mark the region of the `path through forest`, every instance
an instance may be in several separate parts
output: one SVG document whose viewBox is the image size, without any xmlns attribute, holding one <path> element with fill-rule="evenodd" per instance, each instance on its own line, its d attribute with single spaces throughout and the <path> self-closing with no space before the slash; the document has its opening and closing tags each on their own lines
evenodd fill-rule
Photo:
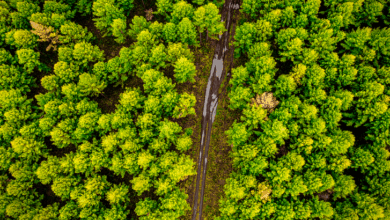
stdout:
<svg viewBox="0 0 390 220">
<path fill-rule="evenodd" d="M 202 119 L 201 141 L 201 145 L 199 153 L 198 164 L 195 193 L 193 203 L 192 216 L 192 220 L 196 220 L 197 215 L 199 220 L 201 219 L 202 213 L 205 184 L 207 165 L 207 161 L 212 125 L 216 115 L 218 103 L 218 92 L 226 73 L 226 69 L 224 63 L 225 55 L 228 50 L 233 50 L 233 46 L 229 47 L 229 41 L 231 26 L 231 22 L 234 11 L 239 9 L 239 4 L 234 1 L 236 0 L 226 0 L 221 13 L 221 17 L 222 21 L 226 21 L 226 27 L 227 31 L 220 36 L 215 49 L 214 56 L 206 90 Z M 200 180 L 202 180 L 200 196 L 198 196 L 199 192 L 199 186 Z M 198 203 L 199 205 L 199 211 L 198 208 Z"/>
</svg>

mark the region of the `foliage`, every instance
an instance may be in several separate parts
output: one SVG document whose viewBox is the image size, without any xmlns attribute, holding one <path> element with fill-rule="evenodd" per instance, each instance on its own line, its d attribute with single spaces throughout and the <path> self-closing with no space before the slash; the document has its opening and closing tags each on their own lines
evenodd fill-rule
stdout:
<svg viewBox="0 0 390 220">
<path fill-rule="evenodd" d="M 95 21 L 95 25 L 98 29 L 104 33 L 103 36 L 111 35 L 113 30 L 112 24 L 115 19 L 120 19 L 125 20 L 125 17 L 123 13 L 123 9 L 118 7 L 114 4 L 114 0 L 98 0 L 94 2 L 93 1 L 92 11 L 93 9 L 93 14 L 96 18 L 92 19 Z"/>
<path fill-rule="evenodd" d="M 178 30 L 178 37 L 182 43 L 188 44 L 189 45 L 193 45 L 198 43 L 196 40 L 196 34 L 195 27 L 189 18 L 185 17 L 186 18 L 183 18 L 177 26 Z"/>
<path fill-rule="evenodd" d="M 177 24 L 185 18 L 192 19 L 194 12 L 193 6 L 185 1 L 180 1 L 178 2 L 172 6 L 172 10 L 170 22 Z"/>
<path fill-rule="evenodd" d="M 111 25 L 114 38 L 115 37 L 116 37 L 115 41 L 118 43 L 124 43 L 125 41 L 126 21 L 124 19 L 118 18 L 116 19 L 114 19 L 112 24 Z"/>
<path fill-rule="evenodd" d="M 186 58 L 184 57 L 180 57 L 176 62 L 174 66 L 174 72 L 175 72 L 174 76 L 177 82 L 179 83 L 183 83 L 189 81 L 193 83 L 195 83 L 195 79 L 194 78 L 196 74 L 196 69 L 195 65 Z"/>
</svg>

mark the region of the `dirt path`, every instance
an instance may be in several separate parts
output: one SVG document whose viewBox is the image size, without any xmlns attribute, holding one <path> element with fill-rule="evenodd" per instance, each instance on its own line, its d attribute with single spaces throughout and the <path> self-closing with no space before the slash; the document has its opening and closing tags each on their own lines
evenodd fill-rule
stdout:
<svg viewBox="0 0 390 220">
<path fill-rule="evenodd" d="M 220 37 L 214 53 L 214 57 L 206 90 L 205 100 L 202 117 L 201 144 L 199 155 L 198 164 L 195 193 L 193 203 L 192 216 L 192 220 L 196 220 L 196 216 L 200 220 L 202 216 L 203 201 L 205 185 L 207 165 L 207 160 L 211 134 L 212 125 L 216 115 L 218 103 L 218 92 L 226 73 L 226 69 L 224 63 L 225 55 L 229 48 L 230 51 L 234 49 L 229 47 L 229 41 L 231 26 L 232 22 L 231 22 L 234 11 L 235 10 L 239 9 L 239 4 L 235 3 L 237 0 L 226 0 L 221 13 L 222 21 L 226 21 L 226 27 L 227 31 Z M 202 180 L 201 187 L 201 191 L 199 196 L 199 186 L 200 180 Z M 199 211 L 198 208 L 198 203 L 199 205 Z"/>
</svg>

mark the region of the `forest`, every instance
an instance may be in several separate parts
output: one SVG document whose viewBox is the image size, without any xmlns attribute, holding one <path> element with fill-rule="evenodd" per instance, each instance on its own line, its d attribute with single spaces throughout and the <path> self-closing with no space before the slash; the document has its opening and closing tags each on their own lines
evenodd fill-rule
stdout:
<svg viewBox="0 0 390 220">
<path fill-rule="evenodd" d="M 132 219 L 151 220 L 191 219 L 201 131 L 201 122 L 207 82 L 216 45 L 227 28 L 220 16 L 225 0 L 0 0 L 0 219 L 43 220 L 55 219 L 118 220 Z M 385 0 L 233 0 L 240 6 L 234 16 L 228 50 L 233 53 L 219 95 L 219 103 L 211 138 L 202 220 L 264 219 L 281 220 L 321 219 L 350 220 L 390 220 L 390 2 Z"/>
</svg>

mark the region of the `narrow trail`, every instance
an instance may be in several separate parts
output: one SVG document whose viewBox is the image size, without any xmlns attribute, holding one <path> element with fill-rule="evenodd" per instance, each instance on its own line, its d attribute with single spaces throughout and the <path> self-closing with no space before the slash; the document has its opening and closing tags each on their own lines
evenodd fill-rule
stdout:
<svg viewBox="0 0 390 220">
<path fill-rule="evenodd" d="M 221 13 L 221 20 L 226 21 L 225 28 L 228 30 L 220 36 L 215 49 L 214 56 L 206 90 L 205 100 L 204 105 L 202 118 L 201 143 L 199 154 L 196 184 L 194 200 L 193 201 L 192 220 L 196 220 L 196 216 L 200 220 L 202 215 L 203 202 L 207 167 L 207 161 L 212 125 L 216 115 L 218 103 L 218 92 L 226 73 L 226 70 L 224 65 L 225 53 L 228 49 L 232 50 L 234 48 L 229 48 L 229 41 L 231 25 L 231 22 L 234 11 L 239 9 L 239 5 L 237 0 L 226 0 Z M 199 183 L 202 179 L 200 195 L 198 199 L 199 189 Z M 198 202 L 199 204 L 199 211 L 198 208 Z"/>
</svg>

